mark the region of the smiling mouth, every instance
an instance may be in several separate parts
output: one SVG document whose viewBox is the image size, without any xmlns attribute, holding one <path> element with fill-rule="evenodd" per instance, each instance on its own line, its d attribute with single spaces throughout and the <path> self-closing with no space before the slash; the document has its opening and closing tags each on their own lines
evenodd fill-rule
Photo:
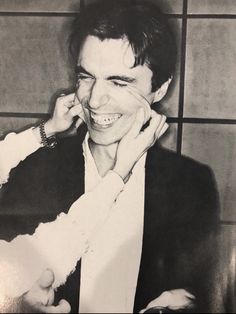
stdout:
<svg viewBox="0 0 236 314">
<path fill-rule="evenodd" d="M 120 114 L 96 114 L 92 112 L 90 112 L 91 120 L 93 124 L 99 127 L 103 128 L 107 128 L 113 125 L 122 115 Z"/>
</svg>

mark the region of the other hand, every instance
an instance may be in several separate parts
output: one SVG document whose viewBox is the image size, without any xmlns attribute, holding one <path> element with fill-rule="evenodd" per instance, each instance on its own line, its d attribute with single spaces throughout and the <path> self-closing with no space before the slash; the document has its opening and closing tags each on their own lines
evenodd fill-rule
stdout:
<svg viewBox="0 0 236 314">
<path fill-rule="evenodd" d="M 149 309 L 157 307 L 169 308 L 171 310 L 191 309 L 194 307 L 194 303 L 195 297 L 190 293 L 184 289 L 175 289 L 177 290 L 172 290 L 163 292 L 159 297 L 149 303 L 146 308 L 140 311 L 140 313 L 143 313 Z"/>
<path fill-rule="evenodd" d="M 76 127 L 79 127 L 80 123 L 81 125 L 83 121 L 83 114 L 81 105 L 78 100 L 74 93 L 67 95 L 63 95 L 58 98 L 56 102 L 55 108 L 52 117 L 45 124 L 45 130 L 47 137 L 51 136 L 57 133 L 62 132 L 66 130 L 71 127 L 71 126 L 74 121 L 74 117 L 78 116 L 79 118 L 77 122 L 76 123 Z"/>
<path fill-rule="evenodd" d="M 15 313 L 70 313 L 71 308 L 69 304 L 66 300 L 61 300 L 58 305 L 54 306 L 53 304 L 54 300 L 54 290 L 53 285 L 54 279 L 54 275 L 53 271 L 48 269 L 44 271 L 42 275 L 39 279 L 29 291 L 20 297 L 13 300 L 8 300 L 8 305 L 6 308 L 6 312 Z"/>
<path fill-rule="evenodd" d="M 141 130 L 145 122 L 145 114 L 142 108 L 137 111 L 135 122 L 127 133 L 121 140 L 118 146 L 115 165 L 113 169 L 115 171 L 124 179 L 128 176 L 129 173 L 132 169 L 135 164 L 146 151 L 152 146 L 153 146 L 157 139 L 167 130 L 168 126 L 165 122 L 167 118 L 163 115 L 158 115 L 155 111 L 151 110 L 151 117 L 149 125 L 142 131 Z"/>
</svg>

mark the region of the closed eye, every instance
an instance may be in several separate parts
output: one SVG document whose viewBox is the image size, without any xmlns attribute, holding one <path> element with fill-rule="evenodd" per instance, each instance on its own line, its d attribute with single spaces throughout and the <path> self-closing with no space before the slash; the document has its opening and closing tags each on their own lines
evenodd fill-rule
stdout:
<svg viewBox="0 0 236 314">
<path fill-rule="evenodd" d="M 80 73 L 80 74 L 77 75 L 77 79 L 80 80 L 91 80 L 94 78 L 91 76 L 89 76 L 85 74 Z"/>
<path fill-rule="evenodd" d="M 115 81 L 112 81 L 112 83 L 116 86 L 120 87 L 124 87 L 128 85 L 127 83 L 123 83 Z"/>
</svg>

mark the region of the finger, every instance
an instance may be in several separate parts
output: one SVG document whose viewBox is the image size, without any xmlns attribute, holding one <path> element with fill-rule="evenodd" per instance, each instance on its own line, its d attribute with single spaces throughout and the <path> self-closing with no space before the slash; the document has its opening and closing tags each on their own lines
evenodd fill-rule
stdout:
<svg viewBox="0 0 236 314">
<path fill-rule="evenodd" d="M 190 299 L 193 300 L 197 298 L 192 294 L 186 290 L 185 291 L 185 296 Z"/>
<path fill-rule="evenodd" d="M 82 111 L 82 107 L 81 104 L 79 104 L 74 106 L 70 109 L 69 109 L 68 113 L 73 117 L 78 116 L 80 116 L 83 110 Z"/>
<path fill-rule="evenodd" d="M 152 111 L 151 115 L 151 119 L 149 125 L 139 136 L 141 143 L 142 141 L 146 144 L 151 143 L 154 141 L 155 141 L 155 134 L 158 129 L 159 126 L 162 121 L 163 117 L 160 115 Z"/>
<path fill-rule="evenodd" d="M 162 307 L 156 306 L 154 307 L 148 307 L 139 312 L 140 313 L 169 313 L 169 311 Z"/>
<path fill-rule="evenodd" d="M 69 303 L 65 300 L 61 300 L 57 306 L 50 306 L 38 305 L 37 309 L 41 312 L 44 313 L 70 313 L 71 309 L 71 307 Z"/>
<path fill-rule="evenodd" d="M 155 132 L 155 139 L 159 138 L 160 137 L 160 133 L 161 133 L 165 125 L 169 126 L 166 124 L 166 118 L 163 114 L 160 122 Z"/>
<path fill-rule="evenodd" d="M 75 127 L 75 128 L 79 128 L 83 123 L 84 121 L 83 120 L 79 118 L 76 122 Z"/>
<path fill-rule="evenodd" d="M 154 114 L 153 112 L 152 124 L 152 126 L 150 122 L 151 129 L 150 133 L 151 132 L 154 130 L 154 134 L 152 146 L 154 144 L 156 140 L 160 137 L 159 135 L 163 128 L 165 124 L 166 118 L 164 115 L 160 115 L 156 113 Z M 152 132 L 150 135 L 151 136 Z"/>
<path fill-rule="evenodd" d="M 69 313 L 71 311 L 71 307 L 70 305 L 66 300 L 62 299 L 63 300 L 60 300 L 59 304 L 60 308 L 64 311 L 61 313 Z"/>
<path fill-rule="evenodd" d="M 72 117 L 76 117 L 77 115 L 84 123 L 85 121 L 85 119 L 84 110 L 83 110 L 81 105 L 79 105 L 81 104 L 77 105 L 71 108 L 69 112 L 69 113 Z"/>
<path fill-rule="evenodd" d="M 42 275 L 38 281 L 39 287 L 43 289 L 47 289 L 51 287 L 55 279 L 55 277 L 53 271 L 50 269 L 48 269 L 44 271 Z"/>
<path fill-rule="evenodd" d="M 161 296 L 157 298 L 149 303 L 146 307 L 145 311 L 149 310 L 149 309 L 157 307 L 157 308 L 160 307 L 167 307 L 169 305 L 168 298 Z"/>
<path fill-rule="evenodd" d="M 156 137 L 159 138 L 166 132 L 169 127 L 170 126 L 166 123 L 165 123 L 160 132 L 159 133 L 158 135 L 156 132 Z"/>
<path fill-rule="evenodd" d="M 54 303 L 55 293 L 54 289 L 52 288 L 50 288 L 48 292 L 47 297 L 48 299 L 46 304 L 44 305 L 50 306 Z"/>
<path fill-rule="evenodd" d="M 58 99 L 59 103 L 68 108 L 72 108 L 70 107 L 74 106 L 75 98 L 75 94 L 73 93 L 63 96 L 60 96 Z"/>
<path fill-rule="evenodd" d="M 144 111 L 141 107 L 136 113 L 135 121 L 134 122 L 130 129 L 127 133 L 126 136 L 132 138 L 134 138 L 139 134 L 142 127 L 144 123 Z"/>
</svg>

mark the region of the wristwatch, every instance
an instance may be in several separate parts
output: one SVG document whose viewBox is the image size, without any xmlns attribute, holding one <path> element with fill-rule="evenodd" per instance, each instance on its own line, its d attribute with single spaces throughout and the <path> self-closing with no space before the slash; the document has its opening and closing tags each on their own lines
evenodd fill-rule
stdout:
<svg viewBox="0 0 236 314">
<path fill-rule="evenodd" d="M 45 127 L 45 121 L 43 121 L 39 124 L 39 128 L 41 140 L 41 144 L 43 144 L 43 146 L 51 149 L 55 148 L 55 147 L 57 144 L 57 140 L 55 135 L 48 137 L 46 136 Z"/>
</svg>

